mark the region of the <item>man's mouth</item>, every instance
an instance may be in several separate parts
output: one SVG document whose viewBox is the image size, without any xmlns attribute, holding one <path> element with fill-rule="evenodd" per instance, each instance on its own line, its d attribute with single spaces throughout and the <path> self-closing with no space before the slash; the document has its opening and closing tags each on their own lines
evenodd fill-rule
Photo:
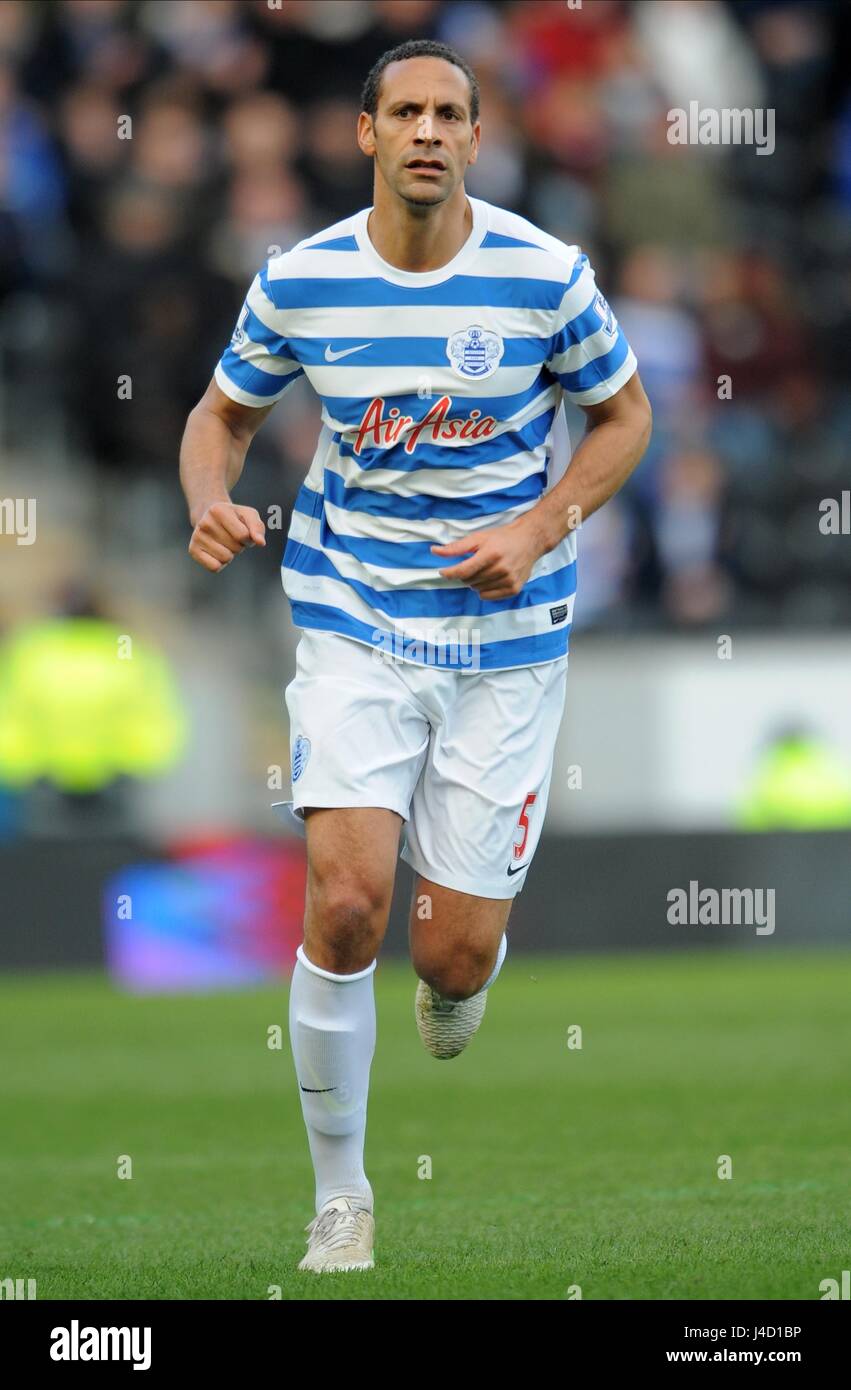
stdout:
<svg viewBox="0 0 851 1390">
<path fill-rule="evenodd" d="M 445 171 L 445 166 L 441 160 L 432 160 L 419 158 L 415 158 L 406 165 L 408 169 L 421 172 L 441 172 Z"/>
</svg>

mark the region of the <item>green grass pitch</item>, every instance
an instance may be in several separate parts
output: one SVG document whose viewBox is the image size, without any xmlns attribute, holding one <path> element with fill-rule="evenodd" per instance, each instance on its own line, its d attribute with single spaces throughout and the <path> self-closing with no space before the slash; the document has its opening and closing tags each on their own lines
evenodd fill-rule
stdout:
<svg viewBox="0 0 851 1390">
<path fill-rule="evenodd" d="M 296 1273 L 312 1208 L 312 1178 L 289 1051 L 286 987 L 197 997 L 131 998 L 94 976 L 6 977 L 0 982 L 0 1277 L 36 1278 L 39 1299 L 267 1299 L 276 1284 L 283 1299 L 567 1299 L 573 1285 L 588 1299 L 820 1299 L 820 1280 L 840 1277 L 851 1253 L 848 1166 L 851 1131 L 850 952 L 788 952 L 760 944 L 752 950 L 606 957 L 510 957 L 491 996 L 482 1029 L 461 1058 L 439 1063 L 423 1052 L 413 1020 L 414 974 L 405 963 L 380 963 L 376 978 L 379 1028 L 367 1134 L 367 1168 L 376 1196 L 376 1270 L 321 1276 Z M 283 1049 L 269 1050 L 267 1029 L 282 1025 Z M 582 1050 L 566 1046 L 570 1026 L 582 1026 Z M 132 1158 L 132 1179 L 117 1178 L 120 1155 Z M 716 1176 L 721 1155 L 732 1159 L 732 1180 Z"/>
</svg>

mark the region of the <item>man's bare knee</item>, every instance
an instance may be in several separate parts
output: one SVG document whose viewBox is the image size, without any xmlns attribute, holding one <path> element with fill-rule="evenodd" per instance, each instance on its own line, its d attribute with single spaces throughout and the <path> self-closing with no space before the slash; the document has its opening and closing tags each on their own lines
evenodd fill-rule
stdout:
<svg viewBox="0 0 851 1390">
<path fill-rule="evenodd" d="M 338 869 L 336 873 L 320 876 L 311 873 L 308 894 L 308 908 L 305 925 L 305 949 L 310 959 L 321 967 L 340 974 L 353 973 L 365 968 L 375 957 L 385 933 L 390 904 L 390 895 L 386 887 L 364 878 L 353 876 Z"/>
<path fill-rule="evenodd" d="M 445 998 L 458 1001 L 468 998 L 479 992 L 491 973 L 496 962 L 496 950 L 468 947 L 460 950 L 456 947 L 450 952 L 430 951 L 426 953 L 420 953 L 413 963 L 417 975 Z"/>
</svg>

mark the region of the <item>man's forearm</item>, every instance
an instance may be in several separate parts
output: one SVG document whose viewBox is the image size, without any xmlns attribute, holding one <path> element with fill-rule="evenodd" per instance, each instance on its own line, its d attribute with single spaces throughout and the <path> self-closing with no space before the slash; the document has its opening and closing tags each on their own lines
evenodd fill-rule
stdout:
<svg viewBox="0 0 851 1390">
<path fill-rule="evenodd" d="M 180 479 L 188 505 L 190 520 L 194 527 L 208 506 L 217 501 L 230 501 L 229 493 L 241 475 L 250 438 L 236 433 L 214 412 L 198 405 L 189 413 L 180 451 Z"/>
<path fill-rule="evenodd" d="M 651 432 L 650 418 L 637 412 L 635 418 L 605 420 L 588 430 L 562 478 L 526 515 L 538 530 L 543 553 L 553 549 L 569 531 L 578 526 L 618 491 L 639 463 L 647 447 Z"/>
</svg>

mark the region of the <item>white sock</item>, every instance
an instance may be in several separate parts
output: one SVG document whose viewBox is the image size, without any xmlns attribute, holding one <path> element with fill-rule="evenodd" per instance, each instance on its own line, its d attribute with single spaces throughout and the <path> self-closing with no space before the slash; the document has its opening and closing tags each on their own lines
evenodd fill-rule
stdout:
<svg viewBox="0 0 851 1390">
<path fill-rule="evenodd" d="M 488 989 L 495 981 L 501 969 L 507 953 L 507 934 L 503 933 L 498 950 L 496 962 L 493 970 L 488 979 L 482 987 L 482 991 Z"/>
<path fill-rule="evenodd" d="M 353 975 L 335 975 L 311 963 L 300 945 L 291 981 L 289 1012 L 290 1036 L 300 1096 L 315 1175 L 317 1214 L 332 1197 L 346 1196 L 373 1211 L 373 1192 L 364 1172 L 364 1148 L 369 1074 L 377 1036 L 373 983 L 376 960 L 364 970 Z"/>
</svg>

